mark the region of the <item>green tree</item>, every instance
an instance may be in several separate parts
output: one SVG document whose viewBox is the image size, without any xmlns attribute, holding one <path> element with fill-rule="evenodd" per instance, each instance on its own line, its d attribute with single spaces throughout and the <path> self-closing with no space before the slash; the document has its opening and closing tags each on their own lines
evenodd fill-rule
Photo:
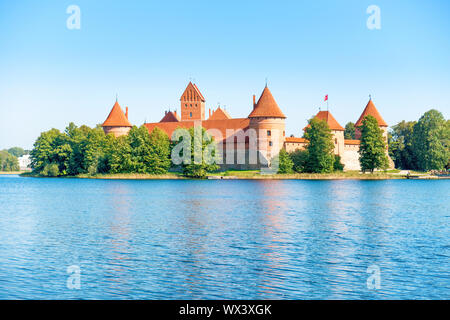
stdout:
<svg viewBox="0 0 450 320">
<path fill-rule="evenodd" d="M 335 171 L 343 171 L 344 169 L 344 164 L 342 164 L 341 159 L 342 158 L 338 155 L 335 155 L 335 159 L 333 167 L 334 172 Z"/>
<path fill-rule="evenodd" d="M 130 162 L 130 172 L 137 173 L 147 173 L 147 167 L 149 159 L 151 152 L 149 144 L 149 133 L 147 128 L 144 125 L 140 127 L 134 126 L 129 132 L 127 137 L 128 142 L 130 146 L 131 155 Z"/>
<path fill-rule="evenodd" d="M 4 149 L 3 151 L 0 151 L 0 171 L 10 172 L 13 171 L 19 171 L 19 165 L 17 157 L 14 156 Z"/>
<path fill-rule="evenodd" d="M 60 175 L 59 168 L 58 164 L 54 163 L 47 163 L 41 173 L 39 174 L 45 177 L 56 177 Z"/>
<path fill-rule="evenodd" d="M 219 166 L 215 162 L 215 143 L 213 137 L 206 133 L 206 129 L 202 128 L 200 130 L 193 127 L 188 130 L 190 137 L 190 156 L 187 161 L 183 161 L 182 166 L 183 172 L 185 176 L 193 178 L 205 178 L 208 173 L 219 169 Z M 181 143 L 181 137 L 178 143 Z M 210 152 L 207 150 L 213 150 Z"/>
<path fill-rule="evenodd" d="M 79 129 L 72 121 L 66 128 L 64 132 L 66 138 L 72 149 L 69 160 L 67 174 L 72 175 L 77 175 L 83 173 L 88 173 L 84 165 L 84 156 L 83 144 L 86 143 L 86 139 L 91 129 L 86 126 L 81 126 Z"/>
<path fill-rule="evenodd" d="M 278 173 L 285 174 L 293 173 L 293 166 L 294 164 L 290 156 L 286 151 L 285 149 L 281 149 L 278 155 L 277 156 L 277 161 L 279 161 L 278 165 Z"/>
<path fill-rule="evenodd" d="M 103 167 L 104 163 L 105 155 L 107 151 L 109 145 L 109 141 L 101 127 L 96 127 L 88 130 L 87 134 L 83 140 L 79 144 L 79 148 L 81 152 L 82 156 L 81 165 L 81 172 L 90 174 L 92 175 L 98 173 L 105 173 L 107 170 Z"/>
<path fill-rule="evenodd" d="M 393 126 L 389 136 L 389 154 L 394 162 L 396 168 L 407 169 L 415 169 L 416 167 L 413 151 L 413 146 L 412 142 L 413 138 L 413 130 L 416 123 L 415 121 L 411 121 L 407 122 L 404 120 Z"/>
<path fill-rule="evenodd" d="M 359 152 L 360 156 L 359 158 L 362 171 L 364 172 L 368 170 L 373 173 L 374 169 L 386 169 L 388 166 L 388 159 L 386 153 L 386 144 L 383 135 L 383 131 L 379 128 L 377 120 L 373 116 L 369 115 L 363 119 L 362 127 L 360 127 L 361 133 L 361 142 Z"/>
<path fill-rule="evenodd" d="M 356 128 L 354 123 L 352 122 L 348 122 L 345 127 L 344 136 L 345 139 L 351 139 L 351 140 L 355 139 L 355 130 Z"/>
<path fill-rule="evenodd" d="M 19 147 L 13 147 L 7 150 L 11 155 L 12 155 L 18 158 L 28 153 L 27 152 L 27 151 Z"/>
<path fill-rule="evenodd" d="M 149 137 L 149 145 L 150 153 L 148 157 L 148 165 L 147 172 L 154 174 L 163 174 L 167 172 L 171 166 L 171 161 L 170 157 L 171 153 L 171 144 L 168 135 L 163 131 L 156 126 L 151 133 Z"/>
<path fill-rule="evenodd" d="M 127 136 L 122 136 L 112 139 L 111 144 L 107 153 L 108 162 L 108 166 L 110 169 L 110 173 L 128 173 L 133 171 L 131 152 L 130 144 L 129 144 Z M 107 136 L 113 136 L 111 134 Z"/>
<path fill-rule="evenodd" d="M 299 173 L 306 172 L 306 165 L 309 157 L 308 152 L 307 150 L 297 150 L 289 154 L 293 162 L 293 169 L 294 171 Z"/>
<path fill-rule="evenodd" d="M 328 173 L 333 171 L 334 157 L 334 144 L 332 140 L 332 134 L 328 125 L 325 121 L 314 118 L 309 121 L 309 125 L 305 132 L 305 137 L 309 142 L 306 148 L 308 152 L 308 159 L 306 165 L 306 171 L 314 173 Z"/>
<path fill-rule="evenodd" d="M 416 161 L 417 169 L 426 171 L 429 170 L 441 170 L 448 165 L 450 156 L 450 128 L 449 121 L 446 121 L 441 112 L 433 109 L 424 114 L 414 126 L 412 144 L 413 151 Z"/>
<path fill-rule="evenodd" d="M 154 174 L 165 174 L 171 165 L 170 158 L 170 142 L 167 134 L 158 128 L 155 128 L 150 135 L 147 128 L 147 127 L 143 125 L 138 128 L 135 126 L 131 129 L 128 135 L 128 140 L 130 147 L 131 154 L 130 161 L 130 168 L 131 172 Z"/>
<path fill-rule="evenodd" d="M 34 143 L 34 147 L 30 154 L 31 166 L 34 173 L 40 174 L 44 169 L 46 165 L 55 163 L 57 165 L 59 174 L 67 174 L 70 156 L 72 149 L 68 141 L 67 136 L 56 129 L 52 129 L 41 134 Z"/>
</svg>

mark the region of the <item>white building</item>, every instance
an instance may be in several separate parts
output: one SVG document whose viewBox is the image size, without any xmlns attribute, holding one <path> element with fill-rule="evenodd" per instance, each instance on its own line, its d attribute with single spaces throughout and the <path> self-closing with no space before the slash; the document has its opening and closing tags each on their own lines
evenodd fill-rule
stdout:
<svg viewBox="0 0 450 320">
<path fill-rule="evenodd" d="M 18 158 L 19 166 L 21 171 L 26 171 L 31 170 L 31 164 L 30 155 L 28 154 L 26 155 L 24 155 Z"/>
</svg>

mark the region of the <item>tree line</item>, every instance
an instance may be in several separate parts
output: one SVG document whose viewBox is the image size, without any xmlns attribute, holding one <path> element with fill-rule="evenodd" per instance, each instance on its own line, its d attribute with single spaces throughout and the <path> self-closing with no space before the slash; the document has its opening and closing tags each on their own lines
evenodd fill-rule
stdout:
<svg viewBox="0 0 450 320">
<path fill-rule="evenodd" d="M 71 122 L 62 133 L 55 128 L 45 132 L 38 137 L 30 154 L 33 173 L 42 176 L 73 176 L 81 174 L 106 174 L 125 173 L 166 174 L 172 166 L 171 153 L 175 145 L 180 143 L 182 138 L 177 141 L 171 141 L 165 132 L 156 127 L 150 134 L 145 126 L 138 127 L 133 126 L 128 135 L 115 138 L 112 134 L 106 135 L 100 125 L 94 128 L 83 126 L 78 127 Z M 389 153 L 398 168 L 426 170 L 449 168 L 449 156 L 450 124 L 437 110 L 430 110 L 421 117 L 418 122 L 401 122 L 393 127 L 389 137 Z M 309 141 L 305 149 L 289 153 L 282 149 L 275 159 L 278 163 L 278 173 L 328 173 L 336 171 L 342 171 L 344 167 L 339 156 L 334 154 L 334 145 L 332 132 L 325 121 L 312 118 L 303 136 Z M 387 168 L 386 142 L 375 118 L 367 115 L 360 128 L 361 134 L 359 158 L 362 171 L 371 171 Z M 191 137 L 191 161 L 181 163 L 179 168 L 185 176 L 199 178 L 205 177 L 208 173 L 220 169 L 216 164 L 208 162 L 202 157 L 202 161 L 198 163 L 193 161 L 196 153 L 194 127 L 188 130 Z M 355 126 L 349 122 L 345 129 L 345 138 L 354 138 Z M 215 141 L 211 139 L 201 139 L 201 153 Z M 2 151 L 2 165 L 8 161 Z M 206 130 L 202 127 L 202 137 Z M 8 164 L 9 168 L 17 168 Z"/>
<path fill-rule="evenodd" d="M 24 155 L 29 153 L 29 152 L 19 147 L 15 147 L 8 149 L 0 150 L 0 171 L 9 172 L 15 171 L 19 171 L 20 169 L 19 165 L 18 158 Z"/>
<path fill-rule="evenodd" d="M 326 121 L 313 118 L 309 122 L 303 137 L 309 141 L 304 150 L 297 150 L 288 154 L 285 150 L 281 150 L 279 156 L 279 173 L 329 173 L 339 171 L 343 171 L 344 166 L 339 155 L 334 154 L 334 146 L 332 133 Z M 386 155 L 386 143 L 383 137 L 383 132 L 378 126 L 377 120 L 373 116 L 368 116 L 363 119 L 363 123 L 360 129 L 362 134 L 360 148 L 359 152 L 360 156 L 359 161 L 363 172 L 367 171 L 374 172 L 375 169 L 386 169 L 388 166 L 388 159 Z M 353 124 L 353 130 L 356 130 Z"/>
<path fill-rule="evenodd" d="M 392 127 L 389 137 L 389 153 L 397 168 L 406 169 L 410 169 L 422 171 L 450 169 L 450 120 L 446 120 L 440 111 L 432 109 L 423 114 L 418 121 L 402 121 Z"/>
<path fill-rule="evenodd" d="M 450 169 L 450 120 L 446 120 L 440 111 L 433 109 L 423 114 L 418 121 L 402 121 L 392 127 L 388 134 L 388 142 L 384 140 L 382 133 L 375 118 L 368 116 L 364 119 L 361 128 L 360 157 L 359 159 L 362 171 L 373 171 L 377 169 L 386 169 L 388 165 L 388 159 L 385 154 L 386 142 L 388 145 L 389 155 L 394 162 L 396 168 L 424 171 Z M 343 169 L 339 156 L 332 157 L 331 132 L 324 121 L 320 126 L 313 118 L 303 137 L 311 141 L 305 150 L 299 150 L 289 154 L 283 150 L 280 154 L 280 173 L 302 172 L 313 173 L 326 173 Z M 354 123 L 350 122 L 345 125 L 344 139 L 355 139 L 356 128 Z"/>
<path fill-rule="evenodd" d="M 63 132 L 53 129 L 42 133 L 37 139 L 31 152 L 31 166 L 35 175 L 50 177 L 65 176 L 74 176 L 82 174 L 92 175 L 99 174 L 133 173 L 148 174 L 166 174 L 172 166 L 171 157 L 171 151 L 174 145 L 165 132 L 156 127 L 150 134 L 144 124 L 140 127 L 133 126 L 127 135 L 118 137 L 111 134 L 106 135 L 100 125 L 94 128 L 83 125 L 78 128 L 74 123 L 70 123 Z M 185 175 L 191 177 L 205 177 L 208 171 L 214 170 L 218 168 L 203 161 L 199 163 L 183 163 L 179 166 Z M 206 148 L 213 140 L 203 142 L 202 149 Z M 191 136 L 193 146 L 194 133 L 193 128 L 189 132 Z"/>
</svg>

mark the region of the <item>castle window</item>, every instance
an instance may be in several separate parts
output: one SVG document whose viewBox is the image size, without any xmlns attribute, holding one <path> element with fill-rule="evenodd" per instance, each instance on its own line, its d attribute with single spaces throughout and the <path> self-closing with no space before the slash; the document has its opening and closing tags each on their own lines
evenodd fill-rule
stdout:
<svg viewBox="0 0 450 320">
<path fill-rule="evenodd" d="M 185 104 L 185 108 L 189 107 L 187 106 L 189 105 Z"/>
<path fill-rule="evenodd" d="M 272 141 L 269 141 L 269 146 L 272 146 Z"/>
<path fill-rule="evenodd" d="M 271 130 L 267 130 L 267 136 L 271 136 Z"/>
<path fill-rule="evenodd" d="M 197 104 L 195 104 L 196 109 L 197 108 Z"/>
<path fill-rule="evenodd" d="M 192 112 L 190 112 L 190 116 L 192 119 Z"/>
<path fill-rule="evenodd" d="M 192 108 L 192 104 L 190 104 L 190 108 Z"/>
</svg>

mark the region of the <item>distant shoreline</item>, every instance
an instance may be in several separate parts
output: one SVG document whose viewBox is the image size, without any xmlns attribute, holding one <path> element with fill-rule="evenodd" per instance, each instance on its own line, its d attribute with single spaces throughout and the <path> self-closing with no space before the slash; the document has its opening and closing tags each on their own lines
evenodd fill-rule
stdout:
<svg viewBox="0 0 450 320">
<path fill-rule="evenodd" d="M 326 174 L 297 173 L 295 174 L 282 174 L 266 175 L 253 172 L 242 172 L 237 171 L 233 172 L 223 172 L 208 175 L 205 179 L 195 179 L 183 176 L 179 173 L 170 173 L 161 175 L 143 174 L 106 174 L 90 175 L 84 174 L 76 176 L 59 177 L 62 178 L 112 180 L 382 180 L 405 179 L 407 177 L 398 174 L 380 173 L 376 173 L 372 174 L 368 173 L 364 174 L 356 172 L 330 173 Z M 29 177 L 41 178 L 41 176 L 30 174 L 32 173 L 25 173 L 20 176 Z"/>
<path fill-rule="evenodd" d="M 26 171 L 12 171 L 10 172 L 0 171 L 0 175 L 18 175 L 28 172 Z"/>
<path fill-rule="evenodd" d="M 403 170 L 377 171 L 373 173 L 362 173 L 358 171 L 353 171 L 326 173 L 303 173 L 281 174 L 261 174 L 259 170 L 229 170 L 227 171 L 210 173 L 204 179 L 198 179 L 184 176 L 181 172 L 169 172 L 165 174 L 156 175 L 152 174 L 134 173 L 100 174 L 91 175 L 87 174 L 82 174 L 74 176 L 61 176 L 56 178 L 77 179 L 119 180 L 392 180 L 396 179 L 429 180 L 434 180 L 449 179 L 449 176 L 443 176 L 431 175 L 427 173 Z M 10 174 L 8 175 L 18 174 L 22 177 L 44 178 L 43 176 L 37 175 L 29 171 L 22 172 L 0 172 L 0 174 Z M 410 175 L 406 176 L 409 171 Z"/>
</svg>

